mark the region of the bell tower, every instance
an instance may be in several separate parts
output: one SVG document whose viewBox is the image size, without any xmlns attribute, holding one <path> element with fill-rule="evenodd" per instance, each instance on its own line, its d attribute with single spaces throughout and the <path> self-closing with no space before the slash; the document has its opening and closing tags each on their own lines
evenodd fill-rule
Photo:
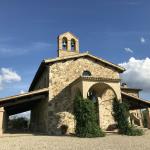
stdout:
<svg viewBox="0 0 150 150">
<path fill-rule="evenodd" d="M 79 54 L 79 41 L 77 37 L 71 33 L 69 32 L 65 32 L 67 33 L 64 33 L 58 36 L 58 57 L 63 57 L 73 55 Z"/>
</svg>

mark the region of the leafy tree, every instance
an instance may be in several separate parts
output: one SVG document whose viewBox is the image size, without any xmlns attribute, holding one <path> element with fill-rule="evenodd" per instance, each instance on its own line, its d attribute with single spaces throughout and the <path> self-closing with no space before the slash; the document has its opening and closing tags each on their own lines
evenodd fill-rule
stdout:
<svg viewBox="0 0 150 150">
<path fill-rule="evenodd" d="M 80 95 L 78 94 L 75 99 L 74 106 L 74 112 L 76 120 L 76 129 L 75 131 L 77 136 L 82 137 L 101 137 L 105 136 L 104 132 L 101 130 L 98 124 L 97 119 L 97 114 L 96 109 L 94 104 L 91 100 L 87 99 L 85 99 Z"/>
<path fill-rule="evenodd" d="M 114 99 L 113 105 L 114 117 L 115 121 L 117 122 L 117 126 L 119 130 L 119 133 L 122 134 L 132 136 L 143 135 L 143 130 L 135 128 L 135 127 L 130 125 L 128 120 L 129 114 L 129 108 L 127 104 L 122 102 L 122 103 L 118 100 Z"/>
<path fill-rule="evenodd" d="M 26 129 L 28 128 L 29 120 L 27 118 L 23 117 L 18 117 L 20 118 L 14 118 L 10 120 L 9 119 L 9 124 L 10 128 L 19 130 Z"/>
</svg>

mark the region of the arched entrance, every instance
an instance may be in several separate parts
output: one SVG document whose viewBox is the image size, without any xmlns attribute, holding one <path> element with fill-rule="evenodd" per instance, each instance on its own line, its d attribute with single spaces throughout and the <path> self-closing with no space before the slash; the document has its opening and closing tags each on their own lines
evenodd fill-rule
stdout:
<svg viewBox="0 0 150 150">
<path fill-rule="evenodd" d="M 113 101 L 116 96 L 116 95 L 112 87 L 105 83 L 97 83 L 92 86 L 91 87 L 88 92 L 87 95 L 88 98 L 92 100 L 95 104 L 97 104 L 98 115 L 98 119 L 100 127 L 105 130 L 113 130 L 115 125 L 115 122 L 113 116 Z"/>
</svg>

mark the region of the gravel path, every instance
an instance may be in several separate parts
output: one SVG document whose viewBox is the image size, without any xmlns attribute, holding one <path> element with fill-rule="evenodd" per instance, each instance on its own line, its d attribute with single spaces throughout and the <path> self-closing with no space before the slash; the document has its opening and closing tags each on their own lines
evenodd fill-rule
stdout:
<svg viewBox="0 0 150 150">
<path fill-rule="evenodd" d="M 117 135 L 107 135 L 106 137 L 102 138 L 96 138 L 90 139 L 86 138 L 86 139 L 74 137 L 51 136 L 37 136 L 29 134 L 24 134 L 18 135 L 20 134 L 10 135 L 5 135 L 4 137 L 0 137 L 0 150 L 150 150 L 150 131 L 147 131 L 145 135 L 138 137 L 139 136 L 133 137 Z"/>
</svg>

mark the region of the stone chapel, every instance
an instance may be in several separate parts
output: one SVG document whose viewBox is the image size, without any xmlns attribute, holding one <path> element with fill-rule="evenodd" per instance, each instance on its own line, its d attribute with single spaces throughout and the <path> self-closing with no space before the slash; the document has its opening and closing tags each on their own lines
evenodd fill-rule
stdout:
<svg viewBox="0 0 150 150">
<path fill-rule="evenodd" d="M 125 69 L 104 59 L 94 56 L 88 52 L 80 53 L 79 40 L 73 33 L 67 32 L 58 36 L 58 55 L 56 58 L 48 59 L 44 59 L 41 63 L 35 75 L 31 84 L 28 92 L 26 93 L 0 99 L 0 129 L 1 133 L 7 132 L 9 116 L 12 115 L 30 110 L 31 111 L 30 124 L 30 130 L 33 132 L 37 132 L 46 133 L 52 135 L 73 134 L 75 130 L 75 124 L 76 122 L 74 117 L 73 108 L 74 99 L 77 92 L 80 91 L 85 99 L 91 97 L 91 101 L 98 101 L 99 119 L 99 125 L 103 130 L 108 131 L 113 130 L 113 126 L 115 123 L 113 116 L 112 105 L 114 97 L 115 98 L 121 101 L 129 104 L 130 114 L 130 118 L 131 122 L 139 126 L 143 127 L 142 120 L 142 116 L 141 109 L 147 109 L 148 127 L 150 129 L 150 118 L 149 113 L 150 102 L 142 99 L 138 96 L 141 89 L 134 88 L 130 88 L 125 84 L 121 84 L 120 74 L 124 72 Z M 67 128 L 64 134 L 64 127 L 68 127 Z"/>
</svg>

